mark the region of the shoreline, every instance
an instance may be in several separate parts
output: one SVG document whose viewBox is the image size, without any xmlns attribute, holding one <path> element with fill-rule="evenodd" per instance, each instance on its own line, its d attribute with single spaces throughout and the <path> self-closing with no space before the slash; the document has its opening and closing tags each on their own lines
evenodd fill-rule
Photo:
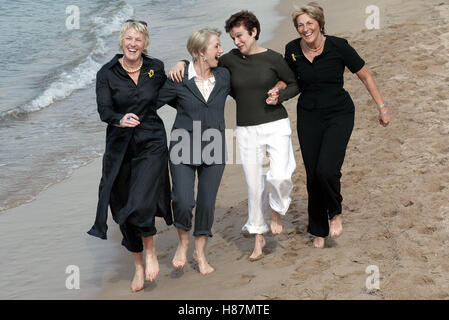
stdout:
<svg viewBox="0 0 449 320">
<path fill-rule="evenodd" d="M 0 158 L 1 175 L 0 200 L 0 214 L 7 210 L 34 200 L 38 194 L 50 186 L 68 178 L 74 169 L 87 165 L 90 161 L 104 150 L 104 134 L 105 128 L 98 117 L 95 100 L 95 75 L 99 67 L 110 60 L 118 48 L 116 43 L 121 19 L 135 14 L 135 19 L 146 19 L 151 17 L 150 29 L 152 34 L 149 48 L 152 56 L 161 58 L 166 66 L 173 65 L 176 60 L 187 53 L 184 43 L 191 30 L 208 25 L 221 28 L 221 16 L 243 6 L 252 7 L 263 16 L 272 16 L 272 8 L 277 2 L 262 1 L 255 3 L 248 0 L 221 2 L 199 0 L 197 9 L 190 3 L 181 4 L 182 12 L 175 11 L 176 3 L 147 4 L 141 0 L 115 4 L 111 2 L 107 11 L 93 7 L 82 12 L 87 19 L 80 30 L 76 31 L 61 30 L 67 45 L 67 57 L 61 60 L 56 58 L 60 50 L 53 50 L 47 61 L 37 58 L 40 46 L 50 40 L 33 44 L 30 58 L 36 56 L 32 69 L 39 72 L 28 72 L 26 78 L 14 85 L 3 84 L 1 91 L 12 98 L 4 103 L 3 108 L 22 110 L 19 114 L 0 119 L 2 126 L 0 143 L 4 152 Z M 58 19 L 50 19 L 47 25 L 43 20 L 30 19 L 29 24 L 21 26 L 15 33 L 19 33 L 33 25 L 41 26 L 45 31 L 47 26 L 61 23 Z M 13 16 L 24 16 L 19 12 L 27 10 L 33 6 L 23 3 L 16 6 L 8 6 L 4 9 Z M 265 36 L 271 36 L 274 22 L 265 28 Z M 232 42 L 227 36 L 223 47 L 232 47 Z M 78 5 L 88 7 L 88 1 L 81 0 Z M 45 61 L 52 65 L 52 71 L 47 69 Z M 45 12 L 49 6 L 37 6 Z M 8 74 L 14 79 L 18 76 L 14 72 Z M 49 12 L 49 16 L 58 15 L 58 12 Z M 23 67 L 24 63 L 19 63 L 17 71 Z M 24 92 L 24 97 L 20 98 L 19 90 Z M 27 90 L 27 83 L 33 87 Z M 10 65 L 14 68 L 14 62 Z"/>
</svg>

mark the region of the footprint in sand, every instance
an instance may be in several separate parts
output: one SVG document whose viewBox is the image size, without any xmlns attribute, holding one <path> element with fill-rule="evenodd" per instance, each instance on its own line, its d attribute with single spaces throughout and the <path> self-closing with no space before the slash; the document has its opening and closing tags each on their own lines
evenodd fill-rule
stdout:
<svg viewBox="0 0 449 320">
<path fill-rule="evenodd" d="M 423 254 L 419 252 L 418 253 L 415 249 L 409 248 L 407 248 L 406 252 L 409 256 L 410 257 L 421 262 L 426 263 L 428 262 L 428 258 Z"/>
<path fill-rule="evenodd" d="M 291 277 L 291 278 L 295 280 L 304 281 L 308 279 L 311 276 L 323 273 L 323 271 L 324 271 L 328 270 L 331 266 L 330 262 L 320 259 L 312 261 L 311 261 L 303 265 L 302 265 L 295 269 L 295 271 Z"/>
<path fill-rule="evenodd" d="M 158 255 L 158 259 L 160 260 L 168 257 L 169 255 L 169 253 L 167 252 L 163 253 L 159 253 Z"/>
<path fill-rule="evenodd" d="M 405 207 L 409 207 L 414 205 L 414 202 L 410 200 L 403 199 L 402 201 L 401 199 L 401 204 Z"/>
<path fill-rule="evenodd" d="M 413 278 L 413 282 L 414 284 L 423 286 L 434 285 L 435 283 L 435 281 L 431 278 L 428 276 L 423 275 L 418 275 Z"/>
<path fill-rule="evenodd" d="M 397 216 L 399 212 L 397 209 L 392 209 L 394 210 L 390 210 L 386 212 L 383 212 L 382 215 L 383 217 L 390 218 Z"/>
<path fill-rule="evenodd" d="M 376 261 L 376 263 L 385 259 L 385 255 L 384 257 L 383 253 L 377 252 L 372 252 L 368 254 L 368 256 L 370 259 L 370 261 Z"/>
<path fill-rule="evenodd" d="M 244 286 L 250 283 L 256 276 L 257 275 L 249 274 L 242 274 L 240 278 L 237 282 L 233 283 L 232 287 L 234 287 L 235 288 Z"/>
<path fill-rule="evenodd" d="M 270 266 L 283 267 L 291 266 L 296 264 L 298 255 L 296 252 L 286 251 L 281 254 L 283 255 L 274 255 L 268 260 L 266 260 L 266 263 L 270 265 Z"/>
<path fill-rule="evenodd" d="M 246 257 L 249 255 L 245 252 L 241 253 L 236 259 L 236 261 L 238 261 L 245 257 Z"/>
<path fill-rule="evenodd" d="M 436 227 L 425 227 L 420 229 L 419 228 L 419 233 L 422 234 L 427 235 L 431 235 L 437 231 L 439 229 Z"/>
<path fill-rule="evenodd" d="M 234 226 L 233 225 L 229 225 L 225 227 L 222 231 L 224 232 L 228 232 L 233 230 Z"/>
<path fill-rule="evenodd" d="M 227 241 L 232 241 L 236 239 L 236 237 L 235 233 L 233 233 L 235 227 L 232 225 L 228 225 L 223 229 L 219 232 L 223 235 L 223 239 L 224 239 Z"/>
</svg>

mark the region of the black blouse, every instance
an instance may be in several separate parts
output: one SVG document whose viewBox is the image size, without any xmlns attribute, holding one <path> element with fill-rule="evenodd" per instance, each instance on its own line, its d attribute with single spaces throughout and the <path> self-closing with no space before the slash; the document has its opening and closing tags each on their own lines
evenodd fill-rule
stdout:
<svg viewBox="0 0 449 320">
<path fill-rule="evenodd" d="M 102 175 L 99 188 L 99 198 L 96 217 L 94 225 L 88 233 L 106 240 L 108 208 L 111 201 L 111 193 L 125 156 L 129 149 L 129 144 L 132 138 L 137 148 L 137 152 L 132 161 L 145 163 L 145 165 L 139 165 L 133 170 L 131 179 L 138 177 L 147 181 L 151 181 L 151 184 L 145 185 L 146 191 L 150 190 L 151 194 L 159 194 L 160 200 L 152 202 L 147 199 L 142 203 L 130 203 L 130 206 L 138 206 L 138 210 L 131 210 L 131 207 L 113 214 L 114 220 L 120 224 L 128 217 L 129 212 L 134 212 L 132 220 L 144 223 L 150 214 L 154 211 L 156 216 L 163 216 L 168 225 L 172 223 L 172 213 L 170 207 L 170 192 L 167 163 L 168 159 L 168 154 L 165 129 L 162 121 L 156 112 L 156 104 L 159 91 L 166 79 L 163 63 L 157 59 L 143 56 L 143 64 L 141 68 L 137 86 L 117 60 L 124 55 L 116 55 L 111 61 L 103 66 L 97 73 L 96 89 L 98 109 L 101 120 L 108 123 L 106 134 L 106 146 L 103 160 Z M 126 113 L 135 113 L 139 118 L 141 123 L 137 127 L 127 128 L 118 127 L 120 120 Z"/>
<path fill-rule="evenodd" d="M 308 110 L 351 107 L 353 108 L 353 103 L 347 91 L 343 89 L 344 81 L 343 75 L 346 66 L 353 73 L 358 72 L 366 63 L 349 44 L 346 39 L 326 35 L 326 39 L 322 53 L 314 58 L 312 64 L 303 54 L 300 44 L 301 37 L 288 43 L 285 48 L 285 58 L 288 64 L 295 74 L 297 79 L 301 94 L 298 100 L 298 107 Z"/>
<path fill-rule="evenodd" d="M 98 72 L 96 87 L 98 111 L 100 115 L 101 120 L 111 125 L 118 125 L 125 113 L 135 113 L 139 118 L 141 123 L 138 128 L 144 129 L 146 126 L 150 126 L 154 120 L 159 120 L 156 111 L 156 103 L 159 90 L 164 83 L 166 79 L 163 63 L 157 59 L 143 56 L 143 64 L 140 73 L 137 86 L 121 66 L 118 59 L 124 55 L 118 54 Z"/>
</svg>

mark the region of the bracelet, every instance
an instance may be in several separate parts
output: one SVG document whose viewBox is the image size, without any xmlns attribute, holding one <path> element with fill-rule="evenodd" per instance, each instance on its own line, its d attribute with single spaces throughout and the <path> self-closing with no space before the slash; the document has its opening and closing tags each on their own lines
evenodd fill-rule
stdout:
<svg viewBox="0 0 449 320">
<path fill-rule="evenodd" d="M 377 107 L 379 111 L 384 107 L 385 107 L 385 103 L 382 104 L 377 106 Z"/>
</svg>

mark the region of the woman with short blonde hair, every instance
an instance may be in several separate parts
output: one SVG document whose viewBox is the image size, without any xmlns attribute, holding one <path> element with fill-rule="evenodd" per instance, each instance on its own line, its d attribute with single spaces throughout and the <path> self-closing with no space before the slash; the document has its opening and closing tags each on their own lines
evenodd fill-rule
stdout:
<svg viewBox="0 0 449 320">
<path fill-rule="evenodd" d="M 149 44 L 149 31 L 146 22 L 142 21 L 128 20 L 122 25 L 120 32 L 118 40 L 120 50 L 123 51 L 123 46 L 122 44 L 126 34 L 126 31 L 131 28 L 132 28 L 142 35 L 143 39 L 143 51 L 141 51 L 145 54 L 148 54 L 148 50 L 147 48 Z"/>
<path fill-rule="evenodd" d="M 218 29 L 210 29 L 206 28 L 204 29 L 196 30 L 189 36 L 186 47 L 194 62 L 199 58 L 200 52 L 205 52 L 209 45 L 209 38 L 213 35 L 220 37 L 221 33 Z"/>
<path fill-rule="evenodd" d="M 168 225 L 172 224 L 172 214 L 170 204 L 170 185 L 168 171 L 168 152 L 164 124 L 156 112 L 156 102 L 158 93 L 166 78 L 163 62 L 146 55 L 149 42 L 149 35 L 147 24 L 143 21 L 128 20 L 122 26 L 119 38 L 119 46 L 123 53 L 118 54 L 98 71 L 96 81 L 97 106 L 100 119 L 108 124 L 106 132 L 106 143 L 95 223 L 87 233 L 106 240 L 108 211 L 109 206 L 114 221 L 118 224 L 123 237 L 122 244 L 133 256 L 135 267 L 135 273 L 130 289 L 134 292 L 143 290 L 145 281 L 154 281 L 159 272 L 159 265 L 153 239 L 157 231 L 155 225 L 155 216 L 163 217 Z"/>
<path fill-rule="evenodd" d="M 167 80 L 159 92 L 158 107 L 168 104 L 175 108 L 177 112 L 171 135 L 170 149 L 170 169 L 172 181 L 172 205 L 175 225 L 179 238 L 179 244 L 172 262 L 173 268 L 182 269 L 187 262 L 187 255 L 193 216 L 194 220 L 193 235 L 195 239 L 195 247 L 194 258 L 197 262 L 201 274 L 206 275 L 211 273 L 215 270 L 208 262 L 206 258 L 206 247 L 208 239 L 212 234 L 216 198 L 226 163 L 225 126 L 224 111 L 226 99 L 231 90 L 229 70 L 218 66 L 220 57 L 223 52 L 219 37 L 221 33 L 214 29 L 205 28 L 192 32 L 187 42 L 187 48 L 193 60 L 185 70 L 185 75 L 180 83 Z M 203 137 L 209 133 L 214 133 L 213 144 L 196 140 L 195 127 L 198 123 L 200 132 L 199 137 Z M 176 141 L 177 137 L 182 132 L 189 137 L 190 144 L 188 148 L 183 148 L 183 139 Z M 195 148 L 196 142 L 201 148 Z M 195 184 L 197 190 L 195 199 Z"/>
</svg>

